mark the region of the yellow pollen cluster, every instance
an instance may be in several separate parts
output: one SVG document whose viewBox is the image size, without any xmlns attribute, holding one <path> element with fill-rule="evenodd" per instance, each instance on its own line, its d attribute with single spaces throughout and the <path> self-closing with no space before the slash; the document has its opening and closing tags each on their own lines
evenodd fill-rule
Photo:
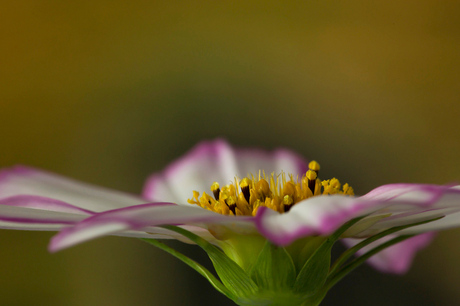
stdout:
<svg viewBox="0 0 460 306">
<path fill-rule="evenodd" d="M 277 175 L 273 173 L 268 176 L 263 172 L 259 171 L 258 176 L 250 175 L 240 180 L 235 177 L 234 182 L 221 188 L 217 182 L 212 183 L 210 190 L 214 196 L 209 195 L 205 192 L 200 196 L 199 192 L 193 190 L 193 198 L 187 201 L 191 204 L 195 204 L 203 208 L 226 215 L 249 216 L 255 216 L 259 207 L 265 206 L 281 213 L 287 212 L 294 205 L 303 200 L 314 196 L 338 194 L 345 195 L 354 195 L 353 188 L 347 184 L 341 185 L 339 181 L 335 178 L 321 181 L 318 177 L 320 166 L 316 161 L 309 162 L 309 169 L 299 180 L 299 177 L 294 178 L 292 174 L 287 175 L 283 172 Z"/>
</svg>

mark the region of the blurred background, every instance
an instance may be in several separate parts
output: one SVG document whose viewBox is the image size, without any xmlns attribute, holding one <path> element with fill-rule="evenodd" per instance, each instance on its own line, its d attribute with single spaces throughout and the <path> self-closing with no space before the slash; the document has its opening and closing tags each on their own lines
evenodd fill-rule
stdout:
<svg viewBox="0 0 460 306">
<path fill-rule="evenodd" d="M 160 170 L 201 140 L 223 137 L 238 146 L 255 146 L 269 149 L 285 146 L 322 163 L 322 177 L 336 177 L 351 184 L 360 195 L 382 184 L 394 182 L 445 183 L 460 181 L 460 131 L 459 127 L 460 101 L 460 2 L 452 1 L 389 1 L 131 1 L 66 2 L 56 1 L 11 1 L 2 3 L 0 11 L 0 167 L 21 163 L 42 168 L 88 182 L 139 194 L 144 180 L 149 174 Z M 52 255 L 45 250 L 52 233 L 0 231 L 0 287 L 1 305 L 231 305 L 196 273 L 177 260 L 140 241 L 109 236 Z M 402 277 L 382 275 L 365 266 L 331 290 L 323 305 L 452 305 L 460 303 L 460 233 L 459 229 L 442 232 L 431 246 L 419 253 L 410 272 Z M 176 247 L 204 263 L 208 258 L 195 247 L 172 243 Z"/>
</svg>

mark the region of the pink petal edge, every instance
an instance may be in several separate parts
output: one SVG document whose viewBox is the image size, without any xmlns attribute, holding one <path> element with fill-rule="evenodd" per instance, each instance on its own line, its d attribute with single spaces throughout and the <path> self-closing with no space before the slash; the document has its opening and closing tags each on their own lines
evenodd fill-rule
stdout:
<svg viewBox="0 0 460 306">
<path fill-rule="evenodd" d="M 129 230 L 139 230 L 149 227 L 161 225 L 203 224 L 210 223 L 214 224 L 223 223 L 227 223 L 232 224 L 240 222 L 252 222 L 253 217 L 242 217 L 237 220 L 231 217 L 219 214 L 197 207 L 182 206 L 171 203 L 150 203 L 118 209 L 97 214 L 84 220 L 73 227 L 67 228 L 62 231 L 53 237 L 49 246 L 49 251 L 54 252 L 69 247 L 76 244 L 96 238 L 101 236 L 120 233 Z"/>
<path fill-rule="evenodd" d="M 85 218 L 85 215 L 65 212 L 53 211 L 48 211 L 25 207 L 5 205 L 0 205 L 0 220 L 8 223 L 6 224 L 0 224 L 1 227 L 9 229 L 30 230 L 39 230 L 40 227 L 34 229 L 31 225 L 54 225 L 58 224 L 65 225 L 73 225 Z"/>
<path fill-rule="evenodd" d="M 283 166 L 276 164 L 281 163 L 292 162 L 295 169 L 283 169 L 293 174 L 300 174 L 305 172 L 308 168 L 307 163 L 301 156 L 294 152 L 281 148 L 270 152 L 254 148 L 233 148 L 228 142 L 223 139 L 217 139 L 212 141 L 204 141 L 198 144 L 183 156 L 171 164 L 162 172 L 151 175 L 147 180 L 144 186 L 143 197 L 152 200 L 160 200 L 154 195 L 160 193 L 169 194 L 168 196 L 174 197 L 174 192 L 169 186 L 168 182 L 170 178 L 181 175 L 182 169 L 194 164 L 199 160 L 205 159 L 214 161 L 218 161 L 215 171 L 210 171 L 215 173 L 226 172 L 225 177 L 219 178 L 224 181 L 232 180 L 235 175 L 243 176 L 252 171 L 258 171 L 259 169 L 247 169 L 239 164 L 247 160 L 255 161 L 251 164 L 265 162 L 272 164 L 272 167 Z M 281 169 L 260 169 L 268 171 L 281 170 Z M 217 178 L 213 178 L 211 182 L 205 182 L 210 185 Z M 230 157 L 232 161 L 221 162 Z M 178 203 L 181 199 L 173 199 Z M 214 173 L 208 173 L 208 176 Z M 210 186 L 205 186 L 206 189 Z M 186 199 L 181 200 L 186 202 Z M 239 168 L 245 168 L 244 170 Z"/>
<path fill-rule="evenodd" d="M 45 198 L 54 197 L 52 198 L 63 203 L 71 203 L 69 207 L 80 208 L 83 212 L 104 211 L 110 209 L 120 208 L 126 206 L 140 204 L 147 202 L 139 196 L 93 185 L 42 170 L 20 165 L 16 165 L 8 168 L 0 169 L 0 198 L 7 198 L 15 196 L 33 196 Z M 60 205 L 62 209 L 64 205 Z"/>
<path fill-rule="evenodd" d="M 93 215 L 95 212 L 88 210 L 69 204 L 65 202 L 50 198 L 40 196 L 22 195 L 18 195 L 0 199 L 0 205 L 4 205 L 30 208 L 39 209 L 47 211 L 52 211 L 74 213 L 88 215 Z"/>
<path fill-rule="evenodd" d="M 296 205 L 287 213 L 281 215 L 265 207 L 260 208 L 256 217 L 256 226 L 260 233 L 275 244 L 285 246 L 302 237 L 310 235 L 329 235 L 347 221 L 359 216 L 374 212 L 381 209 L 402 206 L 411 207 L 415 212 L 411 215 L 424 213 L 431 210 L 433 214 L 438 210 L 442 212 L 447 210 L 440 203 L 444 196 L 454 195 L 457 199 L 449 204 L 456 207 L 460 201 L 460 189 L 444 186 L 407 184 L 384 185 L 385 192 L 392 193 L 395 188 L 399 188 L 403 185 L 407 187 L 407 192 L 422 191 L 424 197 L 405 198 L 403 192 L 386 197 L 384 192 L 379 193 L 379 199 L 372 197 L 357 197 L 359 198 L 337 196 L 319 197 L 310 198 Z M 436 223 L 441 227 L 443 219 L 429 223 L 432 225 Z M 419 226 L 421 233 L 424 227 Z M 453 209 L 450 213 L 457 212 Z M 287 228 L 283 224 L 291 226 Z"/>
</svg>

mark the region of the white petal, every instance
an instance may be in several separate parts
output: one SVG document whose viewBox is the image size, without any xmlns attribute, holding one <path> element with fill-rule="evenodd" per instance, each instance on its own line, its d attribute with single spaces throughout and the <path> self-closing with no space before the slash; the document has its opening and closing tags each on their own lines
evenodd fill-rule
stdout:
<svg viewBox="0 0 460 306">
<path fill-rule="evenodd" d="M 256 217 L 256 224 L 259 231 L 266 237 L 273 242 L 279 245 L 288 245 L 299 238 L 311 235 L 329 235 L 347 221 L 357 216 L 366 214 L 381 208 L 378 203 L 362 200 L 358 198 L 341 196 L 318 196 L 305 200 L 294 205 L 288 213 L 280 214 L 264 207 L 260 208 Z"/>
<path fill-rule="evenodd" d="M 370 214 L 368 218 L 374 221 L 368 222 L 365 218 L 347 232 L 355 232 L 358 237 L 368 237 L 391 227 L 410 224 L 443 216 L 448 216 L 436 221 L 404 230 L 399 234 L 412 234 L 421 233 L 431 230 L 438 230 L 456 226 L 460 226 L 460 219 L 455 219 L 456 213 L 460 211 L 460 190 L 445 186 L 405 184 L 404 188 L 398 185 L 378 187 L 382 192 L 371 196 L 357 197 L 335 196 L 320 196 L 311 198 L 298 203 L 287 213 L 281 215 L 265 208 L 261 208 L 256 218 L 256 222 L 258 229 L 262 234 L 273 242 L 280 245 L 287 245 L 299 238 L 310 235 L 329 235 L 341 225 L 355 217 Z M 359 227 L 366 223 L 370 226 L 366 229 Z M 381 218 L 374 218 L 382 215 L 387 217 Z"/>
<path fill-rule="evenodd" d="M 163 173 L 151 175 L 144 188 L 144 197 L 156 201 L 167 201 L 177 203 L 186 203 L 187 199 L 191 198 L 193 190 L 210 193 L 210 186 L 215 181 L 222 185 L 233 182 L 235 176 L 242 178 L 251 173 L 255 175 L 262 169 L 267 173 L 284 171 L 295 175 L 304 173 L 307 168 L 306 162 L 296 154 L 290 151 L 281 149 L 271 152 L 253 149 L 234 149 L 225 140 L 218 140 L 200 143 L 184 156 L 166 168 Z"/>
<path fill-rule="evenodd" d="M 32 208 L 12 206 L 4 205 L 0 205 L 0 228 L 8 229 L 29 230 L 33 230 L 54 231 L 73 225 L 87 217 L 87 215 L 63 212 L 49 211 L 41 210 Z"/>
<path fill-rule="evenodd" d="M 177 233 L 163 228 L 157 227 L 145 227 L 142 231 L 138 230 L 129 230 L 114 234 L 114 235 L 118 236 L 127 237 L 144 238 L 159 239 L 171 239 L 178 240 L 190 244 L 195 244 L 191 240 Z M 185 225 L 180 227 L 192 232 L 210 242 L 213 243 L 217 240 L 209 231 L 203 228 L 195 226 L 189 226 Z"/>
<path fill-rule="evenodd" d="M 141 198 L 120 192 L 91 185 L 53 174 L 31 168 L 20 166 L 7 169 L 3 169 L 0 173 L 0 198 L 5 198 L 18 195 L 32 195 L 53 198 L 73 205 L 88 210 L 97 212 L 107 210 L 124 207 L 147 202 Z"/>
<path fill-rule="evenodd" d="M 253 217 L 234 217 L 221 215 L 198 207 L 190 206 L 182 206 L 169 203 L 153 203 L 134 206 L 100 213 L 86 219 L 75 226 L 62 231 L 53 238 L 50 245 L 50 250 L 55 251 L 95 238 L 106 235 L 121 234 L 125 231 L 137 230 L 145 232 L 151 230 L 152 226 L 165 225 L 202 225 L 203 228 L 207 224 L 228 224 L 236 229 L 242 228 L 246 229 L 246 224 L 253 225 Z"/>
<path fill-rule="evenodd" d="M 410 224 L 439 217 L 443 217 L 442 219 L 421 225 L 412 227 L 399 232 L 401 234 L 415 234 L 446 229 L 460 226 L 460 190 L 454 187 L 438 186 L 430 186 L 427 190 L 425 185 L 420 185 L 421 191 L 409 191 L 410 195 L 409 205 L 407 202 L 400 202 L 402 198 L 407 201 L 407 197 L 402 194 L 385 202 L 388 206 L 378 211 L 378 213 L 392 213 L 392 216 L 380 220 L 359 235 L 362 237 L 368 236 L 385 229 L 391 227 Z M 429 189 L 432 195 L 426 194 Z"/>
</svg>

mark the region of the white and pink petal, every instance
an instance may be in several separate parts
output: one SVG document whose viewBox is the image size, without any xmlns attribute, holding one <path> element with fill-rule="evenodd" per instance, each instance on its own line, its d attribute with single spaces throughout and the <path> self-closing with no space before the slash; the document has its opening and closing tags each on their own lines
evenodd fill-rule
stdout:
<svg viewBox="0 0 460 306">
<path fill-rule="evenodd" d="M 233 228 L 237 231 L 240 227 L 245 230 L 253 224 L 253 217 L 243 217 L 237 218 L 226 216 L 197 207 L 191 206 L 183 206 L 170 203 L 153 203 L 140 205 L 99 213 L 82 221 L 73 227 L 64 229 L 53 238 L 49 247 L 51 251 L 55 251 L 102 236 L 121 234 L 126 231 L 131 231 L 135 230 L 143 232 L 150 232 L 155 233 L 154 226 L 167 225 L 192 225 L 206 229 L 206 224 L 218 224 L 227 225 Z M 201 229 L 194 232 L 199 235 L 202 234 L 208 237 L 210 233 Z"/>
<path fill-rule="evenodd" d="M 368 214 L 379 208 L 375 206 L 373 202 L 364 200 L 357 198 L 334 195 L 332 196 L 320 196 L 310 198 L 294 205 L 288 213 L 280 214 L 264 207 L 259 208 L 256 218 L 256 225 L 260 233 L 277 245 L 286 246 L 298 239 L 306 236 L 317 235 L 329 235 L 346 222 L 358 216 Z"/>
<path fill-rule="evenodd" d="M 307 163 L 297 154 L 288 150 L 280 149 L 271 152 L 255 149 L 235 149 L 222 139 L 218 139 L 213 141 L 203 142 L 199 144 L 186 154 L 166 168 L 165 172 L 154 174 L 148 179 L 142 196 L 153 201 L 168 201 L 178 203 L 186 203 L 187 199 L 192 198 L 192 191 L 207 192 L 214 181 L 223 185 L 231 182 L 235 176 L 242 178 L 250 173 L 257 174 L 261 169 L 267 173 L 284 171 L 295 175 L 301 174 L 307 170 Z"/>
<path fill-rule="evenodd" d="M 265 208 L 260 208 L 256 218 L 256 224 L 258 229 L 263 235 L 276 244 L 285 246 L 302 237 L 310 235 L 329 235 L 347 221 L 359 216 L 368 215 L 367 217 L 348 230 L 358 237 L 368 237 L 391 227 L 410 224 L 426 220 L 443 217 L 442 219 L 401 231 L 401 234 L 412 234 L 421 233 L 431 230 L 437 230 L 460 225 L 460 219 L 453 219 L 460 210 L 460 194 L 459 189 L 455 187 L 424 185 L 406 185 L 402 187 L 397 185 L 382 186 L 374 196 L 355 197 L 333 196 L 322 196 L 310 198 L 295 205 L 288 213 L 280 214 Z M 362 227 L 367 221 L 368 227 Z M 373 222 L 368 222 L 370 218 Z"/>
<path fill-rule="evenodd" d="M 410 224 L 426 220 L 437 218 L 441 219 L 421 225 L 415 226 L 401 231 L 400 234 L 417 234 L 432 231 L 437 231 L 460 226 L 460 189 L 456 186 L 419 185 L 411 184 L 396 184 L 383 186 L 376 189 L 379 193 L 378 196 L 368 197 L 373 191 L 360 199 L 370 199 L 387 205 L 376 213 L 387 214 L 391 214 L 388 218 L 383 218 L 358 235 L 364 237 L 391 227 Z"/>
<path fill-rule="evenodd" d="M 0 171 L 0 199 L 10 198 L 23 195 L 41 197 L 43 198 L 50 197 L 58 201 L 63 202 L 87 212 L 96 212 L 124 207 L 148 202 L 138 196 L 130 195 L 125 193 L 91 185 L 74 180 L 44 171 L 24 166 L 14 166 L 16 167 L 7 168 Z M 38 205 L 39 200 L 34 208 L 48 210 L 53 210 L 50 204 L 43 202 L 43 206 Z M 2 204 L 7 205 L 12 205 L 5 200 Z"/>
<path fill-rule="evenodd" d="M 57 211 L 47 211 L 33 208 L 7 205 L 0 205 L 0 228 L 6 229 L 27 230 L 54 231 L 59 230 L 65 227 L 71 226 L 83 220 L 88 215 Z"/>
</svg>

